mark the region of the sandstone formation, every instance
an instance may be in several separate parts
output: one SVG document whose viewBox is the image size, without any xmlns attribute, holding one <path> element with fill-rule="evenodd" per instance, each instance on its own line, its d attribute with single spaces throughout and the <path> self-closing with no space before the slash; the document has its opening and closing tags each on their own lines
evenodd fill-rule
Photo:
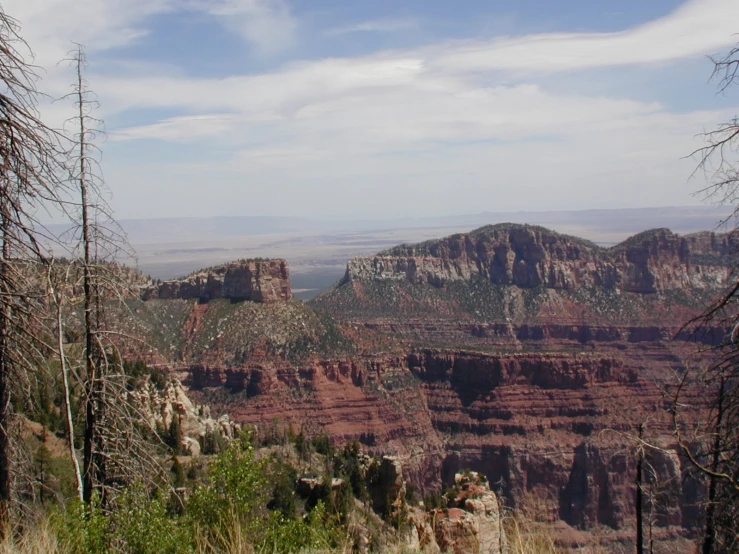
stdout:
<svg viewBox="0 0 739 554">
<path fill-rule="evenodd" d="M 213 432 L 227 441 L 233 440 L 240 430 L 240 425 L 233 423 L 226 414 L 222 415 L 216 419 L 211 416 L 209 406 L 195 405 L 184 391 L 180 382 L 176 379 L 171 379 L 164 390 L 158 390 L 150 383 L 144 388 L 134 392 L 140 412 L 151 428 L 169 429 L 174 418 L 178 418 L 182 435 L 180 447 L 182 451 L 190 455 L 196 456 L 201 453 L 201 446 L 206 435 Z"/>
<path fill-rule="evenodd" d="M 496 285 L 530 288 L 541 287 L 568 290 L 593 287 L 645 294 L 673 289 L 704 288 L 725 282 L 732 266 L 729 261 L 737 239 L 731 234 L 700 233 L 683 237 L 664 229 L 656 229 L 639 234 L 612 248 L 602 248 L 592 243 L 533 226 L 502 224 L 413 246 L 400 246 L 370 258 L 356 258 L 348 264 L 345 281 L 384 281 L 403 280 L 415 284 L 428 284 L 439 288 L 452 281 L 467 281 L 476 275 Z"/>
<path fill-rule="evenodd" d="M 497 496 L 490 490 L 486 479 L 474 472 L 455 474 L 454 496 L 446 509 L 434 512 L 432 516 L 436 541 L 441 551 L 456 554 L 503 554 L 506 550 L 506 540 L 503 528 L 503 514 Z"/>
<path fill-rule="evenodd" d="M 248 300 L 261 303 L 272 303 L 289 300 L 291 296 L 290 279 L 289 271 L 285 260 L 278 259 L 274 260 L 246 260 L 235 262 L 196 272 L 182 279 L 166 281 L 146 288 L 141 295 L 144 300 L 156 298 L 163 299 L 196 299 L 203 301 L 220 298 L 224 298 L 234 301 Z"/>
</svg>

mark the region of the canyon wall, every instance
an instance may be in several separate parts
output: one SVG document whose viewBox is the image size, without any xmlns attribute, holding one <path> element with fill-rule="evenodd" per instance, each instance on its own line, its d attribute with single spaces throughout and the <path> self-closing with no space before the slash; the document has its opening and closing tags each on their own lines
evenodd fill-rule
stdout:
<svg viewBox="0 0 739 554">
<path fill-rule="evenodd" d="M 400 246 L 373 257 L 352 260 L 342 281 L 306 305 L 295 301 L 260 304 L 217 301 L 198 305 L 164 298 L 226 298 L 226 268 L 215 276 L 205 273 L 155 295 L 160 299 L 140 303 L 139 323 L 166 337 L 159 360 L 176 373 L 196 400 L 241 424 L 268 426 L 279 420 L 311 435 L 326 433 L 339 443 L 356 439 L 376 453 L 398 455 L 412 483 L 425 492 L 453 485 L 456 473 L 468 468 L 486 476 L 511 506 L 522 505 L 533 494 L 566 531 L 564 542 L 585 540 L 591 534 L 627 541 L 633 533 L 636 434 L 643 423 L 650 442 L 659 446 L 649 461 L 656 479 L 671 486 L 654 511 L 655 533 L 670 540 L 691 535 L 699 526 L 702 485 L 686 476 L 686 463 L 676 446 L 668 407 L 676 375 L 711 361 L 711 351 L 697 347 L 720 344 L 727 336 L 722 328 L 695 335 L 681 327 L 720 293 L 730 280 L 735 241 L 732 235 L 705 233 L 681 237 L 663 229 L 642 233 L 611 249 L 535 227 L 504 224 L 413 246 Z M 706 390 L 684 389 L 684 416 L 688 422 L 704 411 Z"/>
<path fill-rule="evenodd" d="M 289 300 L 292 296 L 291 291 L 289 270 L 285 260 L 277 259 L 273 260 L 248 260 L 231 263 L 200 271 L 181 279 L 170 280 L 144 288 L 142 295 L 143 300 L 156 299 L 197 299 L 201 301 L 208 301 L 212 299 L 224 298 L 234 301 L 248 300 L 261 303 L 271 303 Z"/>
<path fill-rule="evenodd" d="M 242 425 L 272 426 L 276 420 L 312 435 L 325 432 L 339 444 L 358 439 L 368 451 L 397 455 L 410 481 L 422 492 L 453 485 L 456 474 L 468 468 L 478 472 L 494 483 L 510 506 L 520 506 L 528 495 L 535 495 L 554 520 L 561 519 L 569 528 L 592 532 L 600 528 L 615 536 L 627 537 L 633 531 L 636 433 L 639 425 L 647 421 L 646 436 L 663 449 L 649 454 L 649 461 L 660 481 L 671 484 L 668 499 L 663 498 L 654 516 L 657 536 L 676 537 L 685 529 L 695 529 L 700 515 L 696 505 L 702 487 L 693 480 L 684 478 L 686 465 L 674 441 L 663 388 L 647 377 L 645 367 L 617 353 L 489 353 L 427 349 L 406 354 L 317 362 L 296 367 L 284 362 L 264 360 L 240 368 L 184 367 L 177 373 L 196 399 L 226 413 Z M 692 391 L 685 404 L 699 404 L 701 398 Z"/>
<path fill-rule="evenodd" d="M 682 237 L 664 229 L 657 229 L 640 234 L 612 248 L 601 248 L 592 243 L 536 227 L 504 224 L 413 246 L 399 246 L 373 257 L 354 259 L 348 264 L 345 281 L 389 281 L 398 280 L 441 287 L 450 282 L 469 280 L 476 275 L 496 285 L 530 288 L 540 287 L 569 290 L 586 287 L 599 287 L 643 294 L 674 289 L 711 287 L 726 280 L 730 272 L 729 254 L 735 246 L 733 235 L 721 235 L 707 232 Z"/>
</svg>

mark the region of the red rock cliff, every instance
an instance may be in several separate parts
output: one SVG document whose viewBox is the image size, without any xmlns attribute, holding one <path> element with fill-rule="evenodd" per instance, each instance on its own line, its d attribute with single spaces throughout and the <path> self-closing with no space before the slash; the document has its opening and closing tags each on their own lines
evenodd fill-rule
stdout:
<svg viewBox="0 0 739 554">
<path fill-rule="evenodd" d="M 687 236 L 680 236 L 666 229 L 657 229 L 641 233 L 612 248 L 602 248 L 585 240 L 556 233 L 540 227 L 508 224 L 482 227 L 468 234 L 460 234 L 411 246 L 402 245 L 372 257 L 353 259 L 348 266 L 344 281 L 389 281 L 400 280 L 439 287 L 453 281 L 469 280 L 472 276 L 480 276 L 496 285 L 513 285 L 523 288 L 540 287 L 571 290 L 582 287 L 599 287 L 627 292 L 648 293 L 681 288 L 707 288 L 726 281 L 731 263 L 727 262 L 736 244 L 736 238 L 730 234 L 701 233 Z"/>
<path fill-rule="evenodd" d="M 263 303 L 272 303 L 291 299 L 290 277 L 286 260 L 276 259 L 274 260 L 248 260 L 230 263 L 194 273 L 182 279 L 166 281 L 146 289 L 142 295 L 143 300 L 155 298 L 164 299 L 198 299 L 206 301 L 217 298 L 225 298 L 236 301 L 247 300 Z"/>
</svg>

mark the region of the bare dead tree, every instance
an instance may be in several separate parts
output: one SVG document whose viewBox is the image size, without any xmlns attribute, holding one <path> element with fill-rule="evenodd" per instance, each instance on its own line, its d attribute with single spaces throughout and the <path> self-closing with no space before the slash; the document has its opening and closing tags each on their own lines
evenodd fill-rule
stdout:
<svg viewBox="0 0 739 554">
<path fill-rule="evenodd" d="M 120 257 L 129 259 L 134 257 L 123 232 L 116 223 L 105 200 L 105 189 L 99 162 L 100 151 L 95 142 L 102 133 L 102 121 L 91 115 L 99 105 L 84 76 L 87 64 L 84 48 L 78 44 L 68 60 L 74 68 L 76 78 L 69 96 L 74 102 L 77 114 L 70 121 L 74 128 L 71 180 L 79 195 L 79 211 L 76 230 L 77 262 L 81 269 L 84 347 L 83 396 L 85 411 L 82 478 L 83 502 L 91 502 L 95 491 L 99 492 L 105 506 L 111 498 L 111 494 L 136 479 L 157 480 L 164 474 L 149 440 L 145 440 L 144 434 L 157 435 L 153 430 L 142 427 L 142 418 L 135 401 L 127 388 L 116 340 L 136 340 L 132 337 L 124 337 L 115 320 L 119 310 L 107 307 L 112 302 L 125 307 L 125 299 L 135 294 L 128 290 L 124 272 L 116 260 Z"/>
<path fill-rule="evenodd" d="M 636 516 L 636 550 L 637 554 L 644 554 L 643 527 L 643 508 L 644 504 L 643 499 L 643 476 L 644 454 L 644 448 L 642 444 L 644 427 L 642 423 L 638 430 L 639 443 L 635 454 L 636 458 L 636 479 L 635 494 Z"/>
<path fill-rule="evenodd" d="M 74 445 L 74 423 L 72 411 L 72 391 L 68 359 L 65 351 L 64 340 L 64 307 L 67 296 L 66 292 L 69 286 L 71 265 L 68 265 L 55 274 L 53 263 L 47 267 L 47 279 L 49 294 L 54 306 L 55 331 L 57 352 L 62 376 L 63 390 L 63 399 L 62 406 L 67 435 L 67 445 L 74 472 L 76 488 L 79 500 L 83 502 L 83 483 L 82 476 Z"/>
<path fill-rule="evenodd" d="M 73 57 L 77 77 L 73 94 L 78 112 L 75 122 L 79 125 L 76 140 L 78 150 L 73 178 L 79 189 L 80 197 L 80 218 L 82 257 L 84 312 L 85 360 L 85 411 L 83 473 L 83 501 L 90 503 L 92 499 L 94 483 L 102 478 L 95 473 L 104 473 L 104 459 L 95 464 L 93 459 L 98 425 L 102 406 L 98 398 L 102 395 L 101 354 L 98 348 L 98 334 L 100 326 L 99 291 L 93 280 L 92 256 L 93 240 L 91 234 L 90 212 L 92 208 L 90 194 L 93 159 L 90 154 L 91 142 L 95 135 L 95 127 L 90 128 L 91 117 L 89 113 L 91 102 L 86 84 L 83 78 L 83 71 L 87 63 L 83 48 L 79 45 Z"/>
<path fill-rule="evenodd" d="M 705 506 L 705 526 L 701 550 L 705 554 L 739 551 L 739 348 L 739 276 L 735 267 L 733 283 L 703 314 L 686 325 L 696 333 L 712 332 L 723 337 L 712 346 L 717 361 L 704 367 L 688 369 L 679 381 L 672 403 L 673 428 L 681 449 L 695 471 L 707 481 L 707 496 Z M 706 144 L 692 154 L 698 158 L 698 171 L 704 171 L 709 183 L 696 193 L 717 204 L 734 206 L 733 212 L 723 223 L 732 223 L 736 234 L 739 221 L 739 117 L 735 116 L 702 136 Z M 726 93 L 739 80 L 739 47 L 735 47 L 723 57 L 712 59 L 714 66 L 713 78 L 718 79 L 719 93 Z M 699 388 L 709 400 L 707 410 L 704 405 L 695 412 L 705 416 L 689 421 L 684 416 L 690 402 L 687 392 L 692 387 Z"/>
<path fill-rule="evenodd" d="M 697 170 L 705 172 L 709 178 L 708 185 L 697 191 L 697 195 L 716 204 L 734 206 L 734 211 L 723 223 L 727 223 L 731 220 L 736 221 L 739 214 L 739 158 L 739 117 L 735 116 L 728 121 L 721 123 L 714 129 L 703 134 L 705 145 L 690 154 L 699 161 Z M 710 58 L 714 64 L 712 78 L 717 79 L 719 92 L 724 93 L 739 81 L 739 45 L 721 58 Z"/>
<path fill-rule="evenodd" d="M 34 214 L 49 203 L 62 206 L 59 154 L 60 150 L 59 137 L 41 121 L 37 109 L 36 75 L 32 66 L 26 61 L 22 52 L 31 53 L 20 36 L 17 22 L 0 10 L 0 537 L 6 534 L 10 503 L 13 498 L 12 484 L 13 464 L 10 430 L 12 425 L 12 390 L 14 385 L 27 382 L 27 372 L 35 369 L 39 354 L 37 304 L 40 300 L 40 294 L 22 264 L 45 259 L 45 254 L 37 239 L 39 226 Z"/>
</svg>

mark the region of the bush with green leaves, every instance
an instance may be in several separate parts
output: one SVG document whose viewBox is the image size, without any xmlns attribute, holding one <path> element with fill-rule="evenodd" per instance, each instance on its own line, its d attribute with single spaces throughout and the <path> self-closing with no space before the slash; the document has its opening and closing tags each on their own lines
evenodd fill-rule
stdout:
<svg viewBox="0 0 739 554">
<path fill-rule="evenodd" d="M 220 553 L 238 550 L 249 544 L 256 552 L 287 553 L 343 548 L 347 539 L 345 523 L 352 501 L 351 487 L 346 482 L 338 488 L 331 487 L 331 472 L 325 476 L 325 498 L 317 502 L 307 515 L 303 515 L 303 506 L 296 503 L 295 488 L 297 473 L 293 467 L 283 461 L 255 459 L 251 435 L 247 432 L 212 460 L 201 485 L 193 491 L 188 502 L 173 511 L 162 491 L 151 492 L 138 483 L 124 491 L 114 499 L 111 512 L 104 512 L 96 500 L 89 507 L 75 502 L 64 512 L 57 512 L 53 519 L 60 545 L 66 554 L 99 554 L 114 552 L 129 554 L 190 554 L 196 552 Z M 184 482 L 185 470 L 173 455 L 173 471 L 176 481 Z"/>
<path fill-rule="evenodd" d="M 109 552 L 124 552 L 128 554 L 188 554 L 193 552 L 193 540 L 191 530 L 182 519 L 169 517 L 165 504 L 158 495 L 150 496 L 141 485 L 135 485 L 122 493 L 116 500 L 115 509 L 107 516 L 96 501 L 87 506 L 76 502 L 63 513 L 57 513 L 53 519 L 57 534 L 58 540 L 64 551 L 70 554 L 105 554 Z"/>
<path fill-rule="evenodd" d="M 68 507 L 66 511 L 54 513 L 52 517 L 52 523 L 56 533 L 58 542 L 64 551 L 70 554 L 103 554 L 107 552 L 107 534 L 110 523 L 108 519 L 99 507 L 97 502 L 87 505 L 77 501 Z"/>
<path fill-rule="evenodd" d="M 347 535 L 337 516 L 330 514 L 325 504 L 319 501 L 306 518 L 295 520 L 286 519 L 281 514 L 274 512 L 271 517 L 267 532 L 260 546 L 260 551 L 264 552 L 285 553 L 293 553 L 305 551 L 328 550 L 343 547 L 347 539 Z"/>
<path fill-rule="evenodd" d="M 170 517 L 167 512 L 167 504 L 157 493 L 151 499 L 142 486 L 134 486 L 123 493 L 117 502 L 117 508 L 111 517 L 111 550 L 126 552 L 130 554 L 188 554 L 193 552 L 192 532 L 186 521 L 179 518 Z"/>
<path fill-rule="evenodd" d="M 333 457 L 333 446 L 330 438 L 326 434 L 322 434 L 313 438 L 312 444 L 316 452 L 322 455 L 329 457 Z"/>
<path fill-rule="evenodd" d="M 194 525 L 214 540 L 218 540 L 219 529 L 226 525 L 241 525 L 253 530 L 257 535 L 261 530 L 260 522 L 266 515 L 266 506 L 269 499 L 269 491 L 265 477 L 266 473 L 266 462 L 254 460 L 254 451 L 249 433 L 245 432 L 211 463 L 207 483 L 194 491 L 187 505 L 187 513 Z"/>
</svg>

